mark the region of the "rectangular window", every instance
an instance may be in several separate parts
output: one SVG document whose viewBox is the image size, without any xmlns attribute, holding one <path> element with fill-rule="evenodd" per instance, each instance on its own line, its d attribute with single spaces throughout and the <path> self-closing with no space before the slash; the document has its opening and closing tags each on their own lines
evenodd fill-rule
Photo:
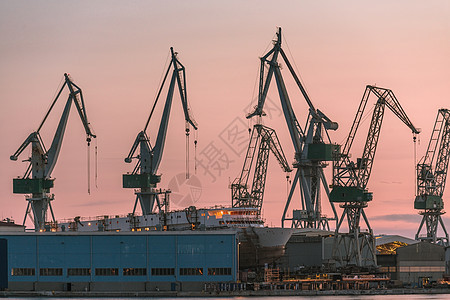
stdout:
<svg viewBox="0 0 450 300">
<path fill-rule="evenodd" d="M 62 276 L 63 274 L 63 269 L 61 268 L 41 268 L 40 271 L 40 276 Z"/>
<path fill-rule="evenodd" d="M 180 275 L 189 276 L 199 276 L 203 275 L 203 268 L 180 268 Z"/>
<path fill-rule="evenodd" d="M 124 268 L 123 271 L 123 276 L 146 276 L 147 274 L 147 269 L 145 268 Z"/>
<path fill-rule="evenodd" d="M 91 272 L 91 269 L 89 268 L 68 268 L 67 273 L 68 276 L 90 276 Z"/>
<path fill-rule="evenodd" d="M 208 268 L 208 275 L 213 275 L 211 276 L 218 275 L 231 275 L 231 268 Z"/>
<path fill-rule="evenodd" d="M 117 276 L 119 275 L 118 268 L 96 268 L 95 271 L 95 275 L 98 276 Z"/>
<path fill-rule="evenodd" d="M 152 268 L 151 271 L 151 275 L 154 276 L 173 276 L 175 272 L 173 271 L 176 269 L 172 268 Z"/>
<path fill-rule="evenodd" d="M 12 268 L 11 271 L 11 275 L 14 276 L 34 276 L 35 274 L 35 269 L 33 268 Z"/>
</svg>

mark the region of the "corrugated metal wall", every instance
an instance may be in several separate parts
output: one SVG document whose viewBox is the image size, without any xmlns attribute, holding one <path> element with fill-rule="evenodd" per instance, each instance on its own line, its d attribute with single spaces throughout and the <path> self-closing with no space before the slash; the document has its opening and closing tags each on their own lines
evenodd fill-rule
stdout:
<svg viewBox="0 0 450 300">
<path fill-rule="evenodd" d="M 236 250 L 236 234 L 211 234 L 205 233 L 181 234 L 172 233 L 151 235 L 139 234 L 105 234 L 79 235 L 67 234 L 24 234 L 1 236 L 8 239 L 9 253 L 9 267 L 7 271 L 10 282 L 153 282 L 231 282 L 236 280 L 237 255 Z M 70 274 L 69 269 L 77 274 Z"/>
<path fill-rule="evenodd" d="M 8 288 L 8 263 L 7 240 L 5 239 L 0 239 L 0 290 Z"/>
</svg>

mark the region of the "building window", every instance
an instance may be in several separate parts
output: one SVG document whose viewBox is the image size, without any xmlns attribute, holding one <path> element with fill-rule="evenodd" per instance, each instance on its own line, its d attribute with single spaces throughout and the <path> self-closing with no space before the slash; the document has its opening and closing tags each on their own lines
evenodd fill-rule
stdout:
<svg viewBox="0 0 450 300">
<path fill-rule="evenodd" d="M 41 268 L 40 271 L 40 276 L 62 276 L 63 274 L 63 269 L 61 268 Z"/>
<path fill-rule="evenodd" d="M 195 276 L 203 275 L 203 268 L 180 268 L 180 275 Z"/>
<path fill-rule="evenodd" d="M 89 268 L 68 268 L 67 273 L 68 276 L 90 276 L 91 274 L 91 269 Z"/>
<path fill-rule="evenodd" d="M 145 268 L 124 268 L 123 271 L 123 276 L 146 276 L 147 274 L 147 269 Z"/>
<path fill-rule="evenodd" d="M 172 268 L 152 268 L 151 271 L 151 275 L 154 276 L 173 276 L 175 272 L 173 271 L 176 269 Z"/>
<path fill-rule="evenodd" d="M 208 268 L 208 275 L 231 275 L 231 268 Z"/>
<path fill-rule="evenodd" d="M 35 274 L 35 269 L 33 268 L 12 268 L 11 271 L 11 275 L 14 276 L 34 276 Z"/>
<path fill-rule="evenodd" d="M 406 273 L 413 272 L 417 273 L 430 272 L 445 272 L 445 266 L 400 266 L 399 268 L 399 272 Z"/>
<path fill-rule="evenodd" d="M 394 266 L 382 266 L 384 267 L 379 267 L 379 272 L 386 273 L 390 273 L 388 272 L 395 273 L 396 271 L 396 267 Z"/>
<path fill-rule="evenodd" d="M 96 268 L 95 271 L 95 275 L 98 276 L 117 276 L 119 275 L 118 268 Z"/>
</svg>

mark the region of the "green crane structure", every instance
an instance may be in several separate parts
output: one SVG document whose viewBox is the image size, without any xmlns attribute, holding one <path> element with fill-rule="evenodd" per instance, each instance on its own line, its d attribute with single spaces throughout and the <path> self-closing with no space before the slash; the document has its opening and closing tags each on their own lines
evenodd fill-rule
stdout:
<svg viewBox="0 0 450 300">
<path fill-rule="evenodd" d="M 81 89 L 73 82 L 68 74 L 64 74 L 65 81 L 51 105 L 44 118 L 37 130 L 31 133 L 14 154 L 10 156 L 11 160 L 16 161 L 21 153 L 31 144 L 31 157 L 25 161 L 30 163 L 23 177 L 19 178 L 13 179 L 13 193 L 24 194 L 31 194 L 31 196 L 25 196 L 28 203 L 23 223 L 24 226 L 26 221 L 28 214 L 33 221 L 35 227 L 35 231 L 43 231 L 47 221 L 48 209 L 51 213 L 52 223 L 48 225 L 56 226 L 56 222 L 51 204 L 54 199 L 54 195 L 50 194 L 50 190 L 54 185 L 54 179 L 50 177 L 56 164 L 61 148 L 64 135 L 72 104 L 74 103 L 83 125 L 86 133 L 86 139 L 89 147 L 92 138 L 96 137 L 93 132 L 88 121 L 83 96 Z M 52 142 L 50 147 L 47 151 L 40 134 L 41 129 L 65 87 L 69 88 L 69 95 Z"/>
<path fill-rule="evenodd" d="M 333 257 L 341 267 L 351 264 L 361 267 L 376 266 L 376 259 L 373 232 L 364 210 L 373 197 L 372 192 L 367 191 L 367 186 L 371 173 L 386 105 L 406 126 L 411 129 L 414 135 L 419 133 L 409 119 L 392 91 L 388 89 L 368 85 L 366 88 L 348 137 L 341 153 L 337 154 L 333 164 L 333 177 L 332 190 L 330 194 L 330 200 L 334 203 L 339 203 L 343 211 L 336 226 L 333 250 Z M 362 156 L 355 161 L 350 161 L 350 150 L 361 121 L 366 106 L 371 95 L 377 98 Z M 348 233 L 341 233 L 341 227 L 343 220 L 347 218 L 348 228 Z M 369 231 L 361 233 L 360 226 L 361 216 Z"/>
<path fill-rule="evenodd" d="M 158 209 L 158 211 L 168 210 L 168 196 L 170 192 L 169 190 L 156 189 L 156 185 L 161 181 L 161 175 L 157 174 L 163 153 L 175 86 L 177 85 L 181 99 L 186 123 L 185 129 L 187 143 L 189 139 L 190 125 L 197 131 L 197 124 L 193 118 L 187 100 L 185 68 L 180 62 L 177 57 L 177 53 L 170 47 L 171 60 L 164 77 L 149 116 L 143 130 L 139 132 L 131 149 L 128 155 L 125 159 L 125 163 L 131 163 L 133 159 L 137 159 L 137 163 L 131 174 L 123 174 L 123 188 L 135 188 L 136 199 L 133 210 L 133 216 L 139 201 L 143 215 L 151 214 L 154 210 Z M 153 115 L 155 108 L 171 70 L 171 78 L 156 140 L 154 145 L 152 146 L 146 132 L 150 121 Z M 138 148 L 140 149 L 138 155 L 134 156 Z M 187 157 L 186 161 L 187 167 L 190 162 Z M 188 142 L 186 148 L 188 156 Z M 161 194 L 164 198 L 160 199 Z"/>
<path fill-rule="evenodd" d="M 236 178 L 231 185 L 232 197 L 232 207 L 247 207 L 258 208 L 257 213 L 260 217 L 267 174 L 268 160 L 270 152 L 274 154 L 278 161 L 283 171 L 288 173 L 292 171 L 286 159 L 275 131 L 270 128 L 257 123 L 253 129 L 240 177 Z M 255 159 L 256 152 L 258 153 L 256 158 L 254 175 L 250 191 L 248 183 L 252 166 Z"/>
<path fill-rule="evenodd" d="M 324 175 L 325 161 L 333 160 L 333 153 L 338 150 L 337 145 L 331 144 L 327 131 L 338 129 L 338 124 L 332 121 L 319 110 L 315 108 L 281 46 L 282 42 L 281 28 L 278 28 L 277 37 L 273 42 L 273 48 L 261 58 L 259 84 L 258 103 L 253 112 L 246 117 L 263 116 L 263 109 L 272 78 L 275 78 L 283 112 L 294 148 L 295 154 L 293 166 L 296 170 L 281 221 L 283 228 L 286 221 L 291 221 L 291 227 L 326 229 L 329 230 L 329 218 L 322 215 L 321 198 L 321 191 L 323 187 L 328 197 L 329 192 L 327 183 Z M 307 104 L 309 108 L 306 132 L 302 129 L 296 117 L 289 97 L 278 60 L 279 56 L 282 58 Z M 297 186 L 300 188 L 300 198 L 301 210 L 293 210 L 293 218 L 287 218 L 287 212 Z M 332 220 L 337 218 L 336 212 L 332 203 L 330 204 L 335 216 Z"/>
<path fill-rule="evenodd" d="M 425 156 L 420 161 L 417 165 L 417 191 L 414 203 L 414 208 L 420 210 L 419 214 L 423 216 L 419 227 L 415 237 L 416 240 L 428 241 L 434 243 L 438 243 L 448 247 L 449 243 L 449 237 L 443 221 L 441 217 L 445 212 L 443 211 L 444 205 L 443 197 L 450 158 L 450 111 L 447 109 L 439 109 Z M 445 236 L 439 236 L 438 229 L 440 223 Z M 419 235 L 422 229 L 424 224 L 426 224 L 426 235 Z"/>
</svg>

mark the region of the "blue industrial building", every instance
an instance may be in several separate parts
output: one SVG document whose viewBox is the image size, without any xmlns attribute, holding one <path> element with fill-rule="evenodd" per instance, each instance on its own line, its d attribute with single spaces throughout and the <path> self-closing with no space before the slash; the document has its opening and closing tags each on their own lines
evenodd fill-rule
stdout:
<svg viewBox="0 0 450 300">
<path fill-rule="evenodd" d="M 2 290 L 8 288 L 8 274 L 7 255 L 7 240 L 5 239 L 0 239 L 0 290 Z"/>
<path fill-rule="evenodd" d="M 149 232 L 85 232 L 5 233 L 0 236 L 7 245 L 7 260 L 8 284 L 10 290 L 77 290 L 81 291 L 104 290 L 110 291 L 117 290 L 145 291 L 152 290 L 199 290 L 208 282 L 235 282 L 237 270 L 237 237 L 235 231 L 195 231 L 159 232 L 151 231 Z"/>
</svg>

